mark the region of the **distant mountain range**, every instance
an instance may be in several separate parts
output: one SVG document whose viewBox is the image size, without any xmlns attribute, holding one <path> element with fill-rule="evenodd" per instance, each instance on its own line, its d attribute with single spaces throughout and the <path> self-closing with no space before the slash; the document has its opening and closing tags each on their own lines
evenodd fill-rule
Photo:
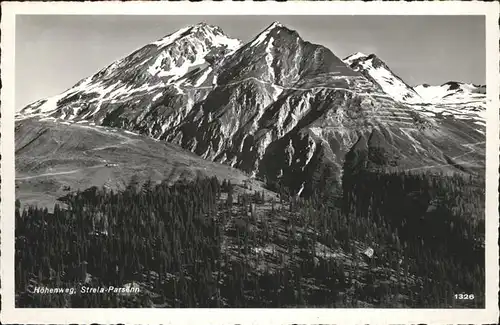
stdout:
<svg viewBox="0 0 500 325">
<path fill-rule="evenodd" d="M 275 22 L 247 43 L 226 36 L 220 28 L 203 23 L 187 27 L 143 47 L 86 78 L 59 95 L 34 102 L 23 109 L 17 116 L 17 123 L 25 126 L 31 123 L 52 123 L 53 127 L 64 125 L 65 133 L 82 125 L 109 131 L 116 128 L 179 146 L 207 160 L 237 168 L 252 177 L 281 182 L 299 194 L 311 192 L 318 181 L 327 176 L 340 181 L 346 159 L 364 153 L 368 158 L 363 163 L 363 168 L 380 171 L 395 170 L 483 173 L 485 158 L 485 135 L 486 87 L 457 82 L 449 82 L 439 86 L 420 85 L 413 88 L 392 72 L 388 65 L 375 55 L 354 54 L 342 60 L 325 47 L 303 40 L 297 32 Z M 23 139 L 25 160 L 35 149 L 30 149 L 26 133 L 19 131 L 15 139 Z M 43 159 L 54 153 L 52 148 L 37 148 L 37 158 Z"/>
<path fill-rule="evenodd" d="M 427 84 L 419 85 L 414 87 L 410 86 L 392 72 L 388 66 L 374 54 L 367 55 L 358 52 L 345 58 L 343 61 L 356 71 L 360 71 L 364 76 L 381 86 L 384 91 L 389 94 L 396 100 L 412 105 L 423 114 L 432 117 L 436 115 L 447 115 L 459 119 L 470 119 L 480 125 L 485 125 L 486 99 L 486 85 L 477 85 L 454 81 L 450 81 L 438 86 L 432 86 Z"/>
</svg>

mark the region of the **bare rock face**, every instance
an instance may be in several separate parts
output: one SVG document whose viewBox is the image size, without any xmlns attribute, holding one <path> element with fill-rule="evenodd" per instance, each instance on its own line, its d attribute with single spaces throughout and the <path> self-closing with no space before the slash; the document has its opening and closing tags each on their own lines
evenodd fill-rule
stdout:
<svg viewBox="0 0 500 325">
<path fill-rule="evenodd" d="M 364 157 L 359 163 L 365 168 L 379 170 L 421 170 L 436 169 L 443 171 L 481 172 L 484 168 L 484 147 L 469 147 L 484 140 L 484 129 L 470 121 L 480 114 L 463 116 L 429 114 L 438 104 L 427 105 L 419 88 L 413 89 L 393 73 L 379 58 L 358 53 L 342 60 L 325 47 L 304 41 L 298 33 L 276 22 L 246 44 L 225 35 L 220 28 L 204 24 L 187 27 L 146 46 L 83 80 L 60 95 L 35 102 L 22 110 L 18 118 L 53 118 L 75 123 L 121 128 L 182 146 L 205 159 L 226 164 L 270 181 L 281 181 L 299 193 L 307 193 L 324 180 L 340 181 L 348 153 Z"/>
</svg>

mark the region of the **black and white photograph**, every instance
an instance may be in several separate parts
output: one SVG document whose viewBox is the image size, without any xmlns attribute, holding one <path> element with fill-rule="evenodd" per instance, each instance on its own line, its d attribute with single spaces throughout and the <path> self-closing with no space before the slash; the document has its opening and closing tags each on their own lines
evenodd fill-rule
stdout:
<svg viewBox="0 0 500 325">
<path fill-rule="evenodd" d="M 488 96 L 497 85 L 488 83 L 486 14 L 374 15 L 310 14 L 224 14 L 220 3 L 213 14 L 24 14 L 15 16 L 15 86 L 12 110 L 15 169 L 13 215 L 4 215 L 13 225 L 13 306 L 21 314 L 23 308 L 182 308 L 461 309 L 485 310 L 487 306 L 487 218 L 498 219 L 498 207 L 487 208 L 487 140 L 498 160 L 498 133 L 487 138 L 487 124 L 498 130 L 498 121 L 493 121 Z"/>
</svg>

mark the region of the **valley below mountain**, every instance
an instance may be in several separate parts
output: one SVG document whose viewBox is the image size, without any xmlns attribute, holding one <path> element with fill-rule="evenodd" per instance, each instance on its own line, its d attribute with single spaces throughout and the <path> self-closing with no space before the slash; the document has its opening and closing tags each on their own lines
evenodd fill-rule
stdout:
<svg viewBox="0 0 500 325">
<path fill-rule="evenodd" d="M 451 81 L 440 86 L 410 86 L 374 54 L 356 53 L 342 60 L 326 47 L 303 40 L 299 34 L 276 21 L 247 43 L 229 37 L 218 27 L 202 23 L 187 27 L 143 47 L 86 78 L 60 94 L 28 105 L 16 115 L 16 257 L 19 264 L 16 285 L 18 307 L 431 307 L 454 308 L 484 306 L 484 211 L 486 86 Z M 91 285 L 139 288 L 139 296 L 33 295 L 32 287 L 63 285 L 78 287 Z M 456 301 L 452 294 L 459 292 L 475 292 L 475 301 Z"/>
<path fill-rule="evenodd" d="M 48 119 L 27 119 L 16 124 L 16 196 L 24 206 L 43 206 L 52 209 L 57 199 L 75 190 L 84 190 L 93 186 L 104 187 L 115 190 L 124 190 L 133 177 L 139 183 L 146 181 L 158 182 L 166 180 L 172 183 L 180 179 L 191 180 L 201 177 L 215 176 L 221 179 L 227 179 L 238 185 L 248 178 L 244 173 L 236 169 L 202 159 L 196 155 L 175 145 L 115 128 L 90 126 L 82 123 L 70 123 Z"/>
</svg>

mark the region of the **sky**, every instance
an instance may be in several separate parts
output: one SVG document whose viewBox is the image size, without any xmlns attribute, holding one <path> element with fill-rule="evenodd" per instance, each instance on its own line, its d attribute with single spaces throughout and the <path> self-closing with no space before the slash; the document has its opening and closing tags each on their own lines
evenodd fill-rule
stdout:
<svg viewBox="0 0 500 325">
<path fill-rule="evenodd" d="M 17 15 L 16 20 L 16 111 L 34 101 L 61 93 L 82 79 L 93 74 L 102 68 L 143 46 L 188 25 L 204 22 L 221 27 L 227 35 L 247 42 L 276 20 L 289 28 L 296 30 L 303 39 L 326 47 L 339 57 L 343 58 L 355 52 L 374 53 L 388 65 L 395 73 L 410 85 L 425 84 L 440 84 L 452 80 L 485 85 L 486 76 L 485 23 L 484 16 L 249 16 L 195 16 L 55 15 Z"/>
</svg>

